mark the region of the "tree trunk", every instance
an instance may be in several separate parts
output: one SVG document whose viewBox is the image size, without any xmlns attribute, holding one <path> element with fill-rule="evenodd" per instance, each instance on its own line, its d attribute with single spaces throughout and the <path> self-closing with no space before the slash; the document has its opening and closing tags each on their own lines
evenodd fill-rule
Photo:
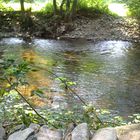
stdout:
<svg viewBox="0 0 140 140">
<path fill-rule="evenodd" d="M 72 19 L 76 13 L 77 4 L 78 0 L 73 0 L 72 11 L 71 9 L 70 19 Z"/>
<path fill-rule="evenodd" d="M 24 12 L 25 11 L 24 4 L 24 0 L 20 0 L 21 11 Z"/>
<path fill-rule="evenodd" d="M 65 0 L 62 0 L 60 7 L 60 15 L 63 16 L 64 15 L 63 11 L 63 7 L 65 3 Z"/>
<path fill-rule="evenodd" d="M 70 15 L 70 6 L 71 0 L 66 0 L 66 7 L 65 20 L 68 21 L 69 21 Z"/>
<path fill-rule="evenodd" d="M 66 5 L 66 10 L 69 14 L 70 8 L 70 4 L 71 0 L 67 0 Z"/>
<path fill-rule="evenodd" d="M 57 5 L 56 0 L 53 0 L 54 13 L 55 16 L 57 13 Z"/>
</svg>

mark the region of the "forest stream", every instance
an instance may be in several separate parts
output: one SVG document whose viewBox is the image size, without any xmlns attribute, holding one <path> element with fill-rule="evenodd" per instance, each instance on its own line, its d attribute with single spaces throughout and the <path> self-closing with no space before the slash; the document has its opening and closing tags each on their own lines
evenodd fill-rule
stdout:
<svg viewBox="0 0 140 140">
<path fill-rule="evenodd" d="M 83 40 L 72 41 L 54 40 L 37 39 L 33 39 L 31 43 L 25 43 L 22 39 L 18 38 L 5 38 L 0 40 L 0 58 L 9 58 L 16 59 L 20 60 L 25 59 L 35 65 L 44 68 L 28 75 L 29 81 L 34 86 L 41 88 L 49 88 L 55 93 L 63 95 L 64 91 L 57 79 L 47 71 L 43 70 L 45 68 L 47 69 L 59 77 L 64 77 L 77 84 L 73 86 L 75 91 L 85 102 L 94 104 L 97 107 L 108 109 L 114 114 L 118 114 L 125 117 L 134 113 L 140 113 L 140 48 L 140 43 L 133 43 L 125 41 L 109 41 L 91 42 Z M 77 102 L 75 98 L 67 101 L 67 102 L 73 106 Z"/>
</svg>

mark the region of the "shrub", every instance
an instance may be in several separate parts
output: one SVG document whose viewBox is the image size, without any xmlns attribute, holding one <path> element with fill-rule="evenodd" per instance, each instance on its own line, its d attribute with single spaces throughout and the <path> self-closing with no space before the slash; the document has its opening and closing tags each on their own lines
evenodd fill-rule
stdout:
<svg viewBox="0 0 140 140">
<path fill-rule="evenodd" d="M 91 12 L 94 13 L 92 12 L 104 13 L 108 13 L 109 12 L 107 3 L 102 0 L 95 0 L 97 1 L 93 0 L 83 0 L 85 1 L 81 0 L 78 2 L 78 10 L 87 12 Z"/>
<path fill-rule="evenodd" d="M 42 8 L 40 12 L 48 14 L 53 14 L 53 4 L 52 3 L 48 3 L 45 5 L 46 6 Z"/>
<path fill-rule="evenodd" d="M 0 11 L 13 11 L 13 8 L 9 7 L 5 7 L 4 5 L 0 3 Z"/>
<path fill-rule="evenodd" d="M 129 14 L 136 17 L 140 18 L 140 1 L 138 0 L 128 0 L 127 3 L 127 5 L 129 9 L 130 13 Z"/>
</svg>

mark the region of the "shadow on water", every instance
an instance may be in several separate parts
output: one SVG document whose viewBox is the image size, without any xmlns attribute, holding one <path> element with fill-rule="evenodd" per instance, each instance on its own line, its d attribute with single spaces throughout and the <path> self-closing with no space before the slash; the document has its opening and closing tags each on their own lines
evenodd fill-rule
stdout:
<svg viewBox="0 0 140 140">
<path fill-rule="evenodd" d="M 76 82 L 75 90 L 86 102 L 95 104 L 98 107 L 110 109 L 114 113 L 116 113 L 115 110 L 121 115 L 125 116 L 129 115 L 133 113 L 138 113 L 140 110 L 140 93 L 139 95 L 140 87 L 140 44 L 122 41 L 105 41 L 94 43 L 83 41 L 59 41 L 38 39 L 34 39 L 32 43 L 27 44 L 20 39 L 16 38 L 11 38 L 9 39 L 3 39 L 0 43 L 0 47 L 1 57 L 9 57 L 21 59 L 25 59 L 37 65 L 42 66 L 50 70 L 57 75 L 61 77 L 66 77 L 72 81 Z M 60 93 L 64 92 L 59 85 L 55 78 L 46 71 L 41 70 L 34 73 L 30 73 L 30 82 L 37 87 L 47 87 L 52 88 L 56 92 Z M 47 93 L 51 96 L 51 93 Z M 74 100 L 72 100 L 73 105 Z"/>
</svg>

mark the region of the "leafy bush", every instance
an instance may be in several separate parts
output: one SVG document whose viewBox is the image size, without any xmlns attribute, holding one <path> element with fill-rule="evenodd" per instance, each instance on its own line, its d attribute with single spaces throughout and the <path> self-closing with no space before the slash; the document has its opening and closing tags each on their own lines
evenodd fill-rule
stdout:
<svg viewBox="0 0 140 140">
<path fill-rule="evenodd" d="M 87 12 L 91 13 L 90 12 L 94 13 L 92 12 L 103 13 L 105 13 L 103 12 L 108 13 L 109 12 L 107 3 L 102 0 L 86 0 L 82 1 L 84 0 L 79 0 L 78 5 L 78 10 Z"/>
<path fill-rule="evenodd" d="M 2 4 L 0 2 L 0 11 L 13 11 L 13 8 L 11 7 L 6 7 Z"/>
<path fill-rule="evenodd" d="M 47 14 L 53 14 L 53 4 L 51 3 L 47 3 L 44 8 L 42 8 L 40 12 Z"/>
<path fill-rule="evenodd" d="M 140 18 L 140 0 L 128 0 L 127 3 L 130 13 L 132 16 L 136 16 L 136 17 Z"/>
</svg>

